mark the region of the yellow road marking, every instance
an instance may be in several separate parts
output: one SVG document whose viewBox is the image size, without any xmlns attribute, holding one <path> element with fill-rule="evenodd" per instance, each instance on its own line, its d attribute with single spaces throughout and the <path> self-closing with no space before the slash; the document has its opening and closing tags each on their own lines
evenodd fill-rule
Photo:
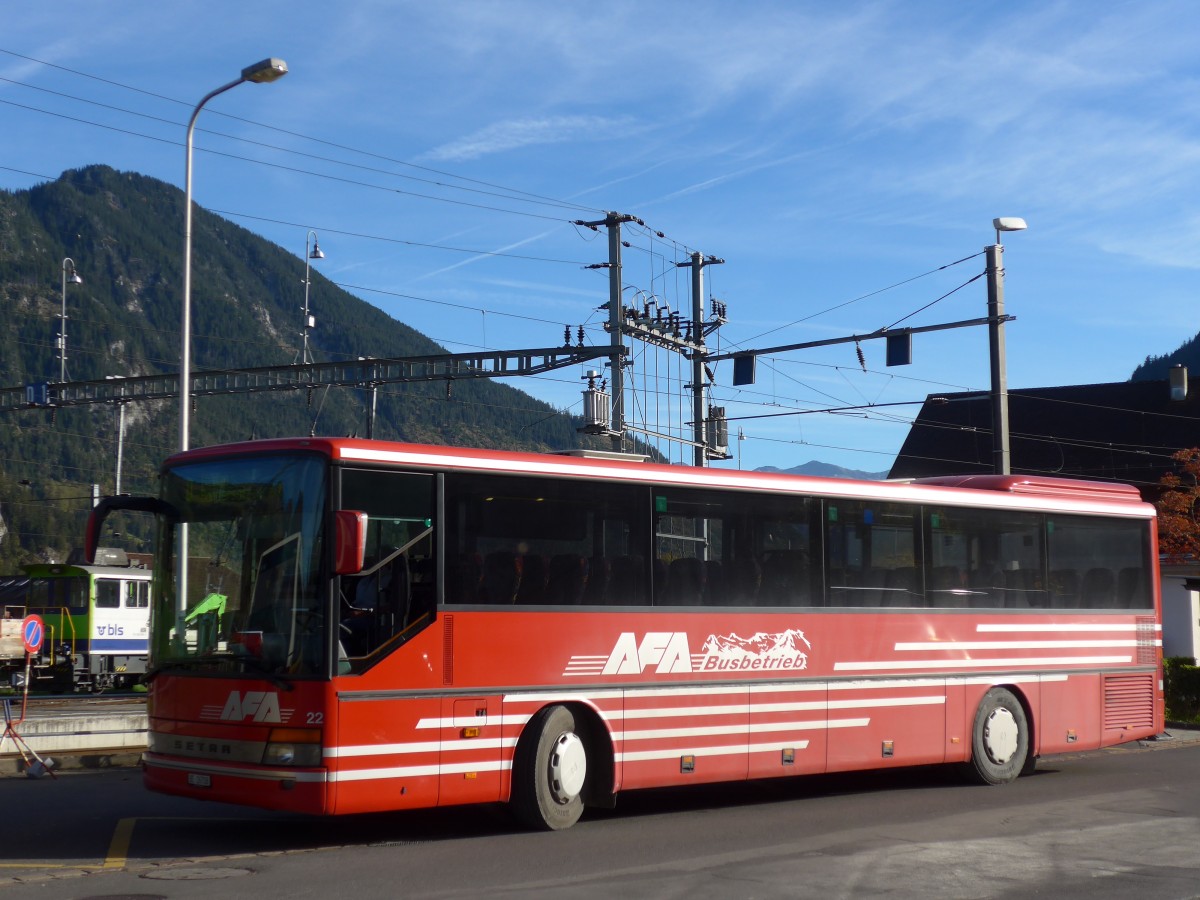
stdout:
<svg viewBox="0 0 1200 900">
<path fill-rule="evenodd" d="M 109 846 L 108 853 L 103 864 L 104 869 L 122 868 L 126 866 L 131 839 L 136 818 L 121 818 L 118 823 Z"/>
</svg>

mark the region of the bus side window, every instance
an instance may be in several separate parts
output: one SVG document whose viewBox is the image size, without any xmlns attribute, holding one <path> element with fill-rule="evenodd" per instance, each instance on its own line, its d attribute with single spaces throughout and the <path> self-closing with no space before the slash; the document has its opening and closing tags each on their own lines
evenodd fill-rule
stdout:
<svg viewBox="0 0 1200 900">
<path fill-rule="evenodd" d="M 921 607 L 925 605 L 925 589 L 919 549 L 920 527 L 915 506 L 881 501 L 849 500 L 831 500 L 826 503 L 825 524 L 826 544 L 828 548 L 828 569 L 831 573 L 831 594 L 839 605 L 898 607 Z"/>
<path fill-rule="evenodd" d="M 1096 517 L 1056 515 L 1048 518 L 1046 530 L 1053 606 L 1059 608 L 1152 610 L 1153 600 L 1149 579 L 1151 552 L 1149 530 L 1144 522 Z"/>
<path fill-rule="evenodd" d="M 445 479 L 446 603 L 458 605 L 484 604 L 500 609 L 528 606 L 642 605 L 648 602 L 641 555 L 644 550 L 644 488 L 551 478 L 504 475 L 448 474 Z"/>
</svg>

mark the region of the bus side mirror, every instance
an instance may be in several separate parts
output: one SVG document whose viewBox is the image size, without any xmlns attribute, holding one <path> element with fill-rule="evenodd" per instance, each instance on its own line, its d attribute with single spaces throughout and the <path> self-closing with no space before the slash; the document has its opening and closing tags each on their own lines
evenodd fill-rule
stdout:
<svg viewBox="0 0 1200 900">
<path fill-rule="evenodd" d="M 368 513 L 352 510 L 337 510 L 335 514 L 335 570 L 337 575 L 353 575 L 361 573 L 364 564 L 368 521 Z"/>
<path fill-rule="evenodd" d="M 148 512 L 175 521 L 179 520 L 179 512 L 170 504 L 153 497 L 122 495 L 103 497 L 91 510 L 88 517 L 83 548 L 86 563 L 90 565 L 94 562 L 100 538 L 102 524 L 111 512 L 121 510 Z"/>
</svg>

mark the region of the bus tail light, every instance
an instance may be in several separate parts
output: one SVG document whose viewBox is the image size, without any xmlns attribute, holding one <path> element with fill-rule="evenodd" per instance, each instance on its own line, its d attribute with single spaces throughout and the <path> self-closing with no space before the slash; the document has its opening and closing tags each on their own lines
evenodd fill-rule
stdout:
<svg viewBox="0 0 1200 900">
<path fill-rule="evenodd" d="M 319 765 L 321 761 L 321 734 L 319 729 L 287 728 L 278 728 L 271 730 L 263 756 L 263 764 L 311 767 Z"/>
</svg>

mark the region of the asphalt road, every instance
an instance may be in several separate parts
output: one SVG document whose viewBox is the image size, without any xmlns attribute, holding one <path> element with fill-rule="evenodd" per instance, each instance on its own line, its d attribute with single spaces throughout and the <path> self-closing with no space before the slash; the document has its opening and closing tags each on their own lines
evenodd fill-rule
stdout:
<svg viewBox="0 0 1200 900">
<path fill-rule="evenodd" d="M 1003 787 L 970 786 L 948 769 L 923 769 L 623 794 L 617 810 L 589 812 L 575 828 L 559 834 L 521 831 L 500 806 L 320 820 L 162 797 L 143 791 L 137 771 L 120 769 L 0 782 L 0 806 L 7 821 L 0 842 L 0 898 L 210 897 L 448 898 L 459 897 L 674 898 L 879 897 L 1028 898 L 1200 898 L 1200 743 L 1179 741 L 1079 754 L 1043 761 L 1035 774 Z"/>
</svg>

